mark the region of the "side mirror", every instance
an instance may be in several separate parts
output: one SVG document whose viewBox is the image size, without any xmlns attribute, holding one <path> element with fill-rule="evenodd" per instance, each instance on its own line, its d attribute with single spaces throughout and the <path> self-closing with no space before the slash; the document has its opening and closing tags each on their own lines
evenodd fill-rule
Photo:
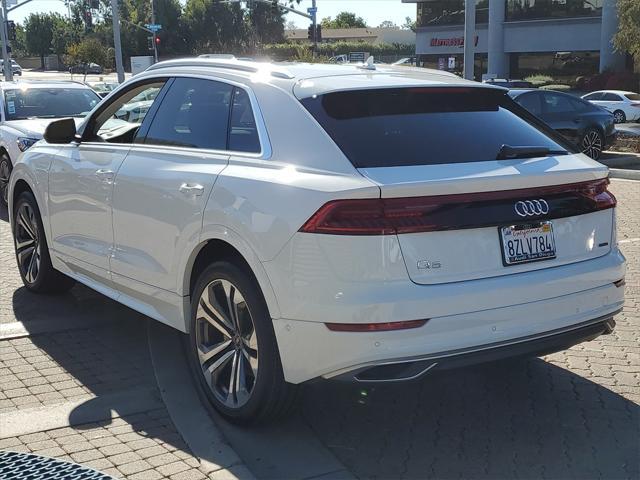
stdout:
<svg viewBox="0 0 640 480">
<path fill-rule="evenodd" d="M 76 128 L 75 121 L 71 118 L 63 118 L 63 119 L 52 121 L 46 128 L 43 136 L 47 143 L 54 144 L 67 144 L 73 142 L 76 138 Z"/>
</svg>

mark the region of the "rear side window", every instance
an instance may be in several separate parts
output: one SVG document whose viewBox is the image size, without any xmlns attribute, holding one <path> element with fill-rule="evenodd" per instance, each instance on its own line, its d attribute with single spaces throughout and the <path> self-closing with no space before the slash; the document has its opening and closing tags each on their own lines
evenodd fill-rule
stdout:
<svg viewBox="0 0 640 480">
<path fill-rule="evenodd" d="M 565 151 L 565 149 L 516 112 L 519 108 L 503 91 L 480 88 L 452 87 L 382 89 L 336 92 L 300 100 L 357 168 L 458 163 L 495 160 L 503 145 L 545 147 L 555 151 Z"/>
<path fill-rule="evenodd" d="M 153 119 L 144 143 L 151 144 L 209 149 L 225 150 L 227 145 L 227 138 L 230 108 L 233 87 L 227 84 L 215 81 L 191 78 L 177 78 L 171 86 Z"/>
<path fill-rule="evenodd" d="M 538 93 L 529 93 L 527 94 L 523 94 L 515 98 L 520 105 L 531 113 L 540 117 L 541 113 L 541 109 L 540 96 Z"/>
<path fill-rule="evenodd" d="M 235 88 L 234 92 L 229 134 L 229 150 L 233 151 L 255 153 L 259 153 L 261 149 L 254 115 L 248 93 L 244 90 L 239 88 Z"/>
</svg>

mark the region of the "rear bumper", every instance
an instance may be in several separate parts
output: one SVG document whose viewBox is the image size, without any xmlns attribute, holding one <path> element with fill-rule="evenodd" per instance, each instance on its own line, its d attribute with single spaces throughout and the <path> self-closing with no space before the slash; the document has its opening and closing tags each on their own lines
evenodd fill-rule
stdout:
<svg viewBox="0 0 640 480">
<path fill-rule="evenodd" d="M 430 372 L 457 368 L 509 358 L 541 356 L 550 354 L 567 349 L 580 343 L 593 340 L 603 334 L 610 334 L 616 326 L 613 317 L 619 310 L 609 315 L 590 320 L 574 326 L 551 331 L 543 334 L 520 338 L 509 341 L 446 352 L 410 360 L 380 364 L 375 366 L 362 367 L 334 377 L 333 379 L 368 383 L 375 382 L 390 382 L 411 380 L 419 378 Z"/>
<path fill-rule="evenodd" d="M 580 292 L 527 303 L 454 315 L 430 318 L 424 326 L 415 329 L 381 332 L 331 332 L 324 323 L 279 319 L 273 321 L 286 381 L 300 383 L 316 378 L 356 378 L 361 381 L 368 379 L 361 373 L 376 367 L 405 363 L 408 369 L 395 367 L 396 380 L 419 376 L 431 369 L 449 368 L 511 356 L 543 354 L 563 349 L 595 337 L 611 326 L 609 319 L 621 309 L 624 302 L 624 287 L 610 284 Z M 387 367 L 381 371 L 371 373 L 378 382 L 394 368 Z"/>
</svg>

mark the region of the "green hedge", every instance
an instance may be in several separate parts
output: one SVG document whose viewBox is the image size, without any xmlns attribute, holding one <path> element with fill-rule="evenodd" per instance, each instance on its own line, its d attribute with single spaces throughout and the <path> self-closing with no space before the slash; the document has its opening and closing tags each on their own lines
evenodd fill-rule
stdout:
<svg viewBox="0 0 640 480">
<path fill-rule="evenodd" d="M 409 56 L 415 54 L 415 46 L 404 44 L 371 44 L 364 42 L 338 42 L 334 43 L 322 43 L 318 45 L 318 54 L 327 57 L 355 52 L 367 52 L 375 57 L 395 55 L 404 55 Z M 285 43 L 283 44 L 273 44 L 263 45 L 260 49 L 260 54 L 269 57 L 274 60 L 281 61 L 304 57 L 306 52 L 310 50 L 310 44 L 303 44 Z"/>
</svg>

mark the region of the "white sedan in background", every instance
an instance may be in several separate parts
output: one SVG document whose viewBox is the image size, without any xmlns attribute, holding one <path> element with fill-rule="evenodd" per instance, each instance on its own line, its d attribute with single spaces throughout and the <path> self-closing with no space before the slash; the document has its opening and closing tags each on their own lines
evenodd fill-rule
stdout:
<svg viewBox="0 0 640 480">
<path fill-rule="evenodd" d="M 54 118 L 71 117 L 83 118 L 100 101 L 100 97 L 88 86 L 75 82 L 0 82 L 0 203 L 7 205 L 7 185 L 12 169 L 20 154 L 28 149 L 41 138 L 46 127 Z"/>
<path fill-rule="evenodd" d="M 603 90 L 590 93 L 581 98 L 586 100 L 611 112 L 614 116 L 615 123 L 623 123 L 629 121 L 640 121 L 640 94 L 628 91 L 612 90 Z"/>
</svg>

